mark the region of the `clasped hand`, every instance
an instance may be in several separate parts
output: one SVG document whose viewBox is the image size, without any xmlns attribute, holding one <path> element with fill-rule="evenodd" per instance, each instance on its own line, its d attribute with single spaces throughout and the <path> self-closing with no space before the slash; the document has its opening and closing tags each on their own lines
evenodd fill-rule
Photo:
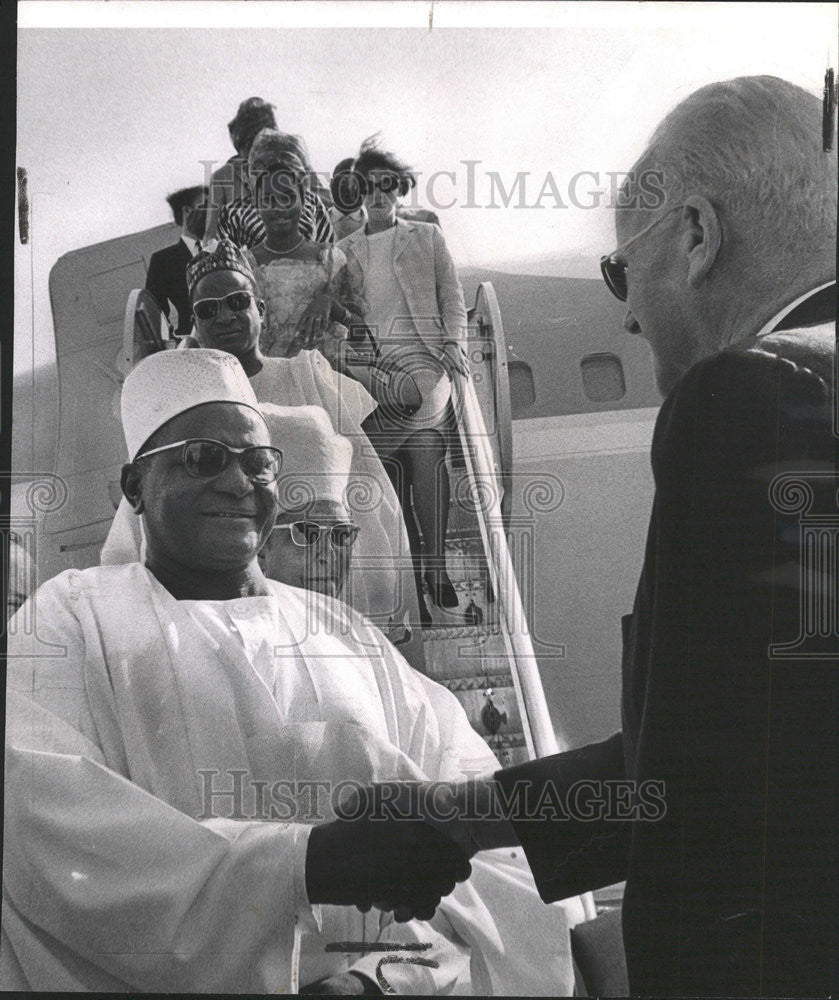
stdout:
<svg viewBox="0 0 839 1000">
<path fill-rule="evenodd" d="M 315 349 L 328 333 L 335 303 L 331 296 L 325 292 L 319 292 L 312 299 L 298 321 L 294 341 L 298 350 Z"/>
<path fill-rule="evenodd" d="M 422 791 L 440 788 L 419 782 L 405 783 L 391 782 L 356 791 L 343 800 L 339 814 L 342 818 L 317 826 L 311 831 L 306 864 L 307 891 L 311 902 L 350 905 L 366 910 L 372 906 L 393 912 L 396 920 L 431 919 L 442 897 L 453 891 L 457 882 L 464 881 L 471 873 L 467 851 L 451 837 L 445 823 L 440 823 L 428 808 Z"/>
</svg>

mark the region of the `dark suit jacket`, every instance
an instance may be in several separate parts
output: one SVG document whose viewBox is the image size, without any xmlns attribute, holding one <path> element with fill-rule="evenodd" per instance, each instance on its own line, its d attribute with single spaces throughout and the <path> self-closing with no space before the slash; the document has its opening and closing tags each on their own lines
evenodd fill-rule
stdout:
<svg viewBox="0 0 839 1000">
<path fill-rule="evenodd" d="M 836 603 L 839 554 L 832 402 L 834 343 L 835 286 L 791 316 L 802 328 L 746 341 L 693 367 L 666 398 L 657 421 L 651 452 L 656 489 L 644 561 L 632 615 L 624 619 L 623 732 L 604 742 L 498 773 L 506 793 L 527 778 L 529 809 L 547 819 L 515 823 L 543 898 L 548 902 L 625 879 L 624 935 L 631 992 L 645 995 L 824 996 L 830 989 L 836 944 L 837 862 L 837 719 L 839 715 L 839 642 Z M 832 542 L 821 552 L 824 576 L 818 581 L 799 578 L 804 528 L 793 503 L 770 502 L 769 482 L 782 473 L 799 473 L 814 489 L 811 514 L 833 517 Z M 793 640 L 819 623 L 801 619 L 800 608 L 817 591 L 835 606 L 824 636 L 811 642 L 812 659 L 769 657 L 768 645 Z M 617 782 L 636 781 L 636 813 L 627 818 L 627 794 Z M 568 818 L 551 818 L 548 786 Z"/>
<path fill-rule="evenodd" d="M 178 324 L 176 332 L 178 338 L 187 335 L 192 327 L 192 319 L 186 280 L 186 268 L 191 258 L 191 253 L 183 240 L 179 239 L 177 243 L 152 254 L 146 278 L 146 289 L 153 295 L 164 314 L 169 314 L 169 302 L 173 305 L 178 313 Z"/>
</svg>

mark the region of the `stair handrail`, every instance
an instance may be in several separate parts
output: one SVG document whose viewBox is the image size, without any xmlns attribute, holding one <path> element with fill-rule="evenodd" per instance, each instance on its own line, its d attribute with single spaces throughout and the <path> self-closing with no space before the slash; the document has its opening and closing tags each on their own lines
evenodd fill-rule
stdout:
<svg viewBox="0 0 839 1000">
<path fill-rule="evenodd" d="M 529 757 L 546 756 L 558 752 L 559 747 L 549 713 L 504 528 L 500 491 L 500 473 L 488 442 L 488 434 L 472 380 L 455 373 L 453 385 L 458 431 L 469 477 L 475 491 L 477 513 L 490 579 L 500 611 L 501 633 L 505 643 L 517 698 L 521 709 L 524 734 Z M 496 301 L 491 282 L 484 282 L 477 289 L 475 313 L 479 313 L 479 303 L 482 297 L 493 305 Z M 496 315 L 494 324 L 501 320 Z"/>
<path fill-rule="evenodd" d="M 501 613 L 499 618 L 515 692 L 520 709 L 529 758 L 548 756 L 569 748 L 560 747 L 552 724 L 507 540 L 501 506 L 500 473 L 489 445 L 485 422 L 472 380 L 455 373 L 452 379 L 457 428 L 469 478 L 476 490 L 476 513 L 485 552 L 490 579 Z M 493 325 L 502 323 L 492 282 L 483 282 L 478 288 L 474 313 L 479 314 L 478 305 L 483 296 L 492 314 Z M 592 892 L 579 895 L 586 920 L 594 919 L 597 914 Z"/>
</svg>

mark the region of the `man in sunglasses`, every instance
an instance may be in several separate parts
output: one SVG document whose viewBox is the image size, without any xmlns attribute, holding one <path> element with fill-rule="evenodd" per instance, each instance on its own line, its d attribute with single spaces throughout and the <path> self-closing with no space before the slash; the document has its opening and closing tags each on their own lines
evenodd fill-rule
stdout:
<svg viewBox="0 0 839 1000">
<path fill-rule="evenodd" d="M 618 248 L 602 260 L 604 279 L 628 306 L 624 327 L 648 340 L 663 401 L 653 437 L 652 462 L 656 490 L 645 556 L 633 613 L 624 620 L 622 731 L 607 741 L 502 771 L 454 789 L 449 804 L 458 821 L 439 823 L 468 853 L 521 842 L 545 901 L 625 880 L 623 931 L 631 994 L 650 996 L 828 996 L 835 981 L 837 860 L 836 825 L 839 694 L 839 625 L 837 621 L 835 360 L 837 173 L 833 110 L 797 86 L 769 76 L 714 83 L 691 95 L 664 119 L 623 187 L 617 213 Z"/>
<path fill-rule="evenodd" d="M 475 884 L 434 910 L 470 869 L 461 850 L 419 821 L 337 823 L 333 818 L 343 790 L 395 776 L 448 782 L 494 760 L 452 694 L 412 669 L 373 626 L 335 600 L 265 578 L 256 556 L 275 526 L 284 428 L 271 435 L 246 375 L 232 354 L 199 349 L 156 353 L 137 365 L 124 382 L 121 407 L 129 458 L 121 477 L 125 496 L 145 525 L 146 561 L 64 572 L 41 587 L 10 632 L 7 687 L 1 986 L 8 990 L 254 994 L 303 992 L 380 993 L 384 983 L 402 993 L 448 992 L 469 969 L 470 947 L 474 968 L 503 991 L 528 993 L 570 974 L 570 957 L 554 947 L 547 977 L 535 957 L 567 933 L 572 915 L 559 906 L 510 956 L 504 950 L 524 918 L 542 908 L 528 873 L 505 857 L 475 863 Z M 406 944 L 423 960 L 387 966 L 387 981 L 376 978 L 380 958 Z M 37 612 L 37 638 L 22 626 Z M 330 540 L 343 540 L 330 524 Z"/>
</svg>

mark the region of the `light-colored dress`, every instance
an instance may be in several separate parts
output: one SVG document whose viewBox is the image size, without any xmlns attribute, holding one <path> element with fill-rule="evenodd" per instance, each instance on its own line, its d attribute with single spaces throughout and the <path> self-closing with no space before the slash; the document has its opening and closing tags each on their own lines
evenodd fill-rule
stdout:
<svg viewBox="0 0 839 1000">
<path fill-rule="evenodd" d="M 350 515 L 361 529 L 354 548 L 349 576 L 342 596 L 345 602 L 386 630 L 390 620 L 401 623 L 406 612 L 415 623 L 418 619 L 418 608 L 409 547 L 401 511 L 395 492 L 380 460 L 361 428 L 361 423 L 375 407 L 375 401 L 361 384 L 335 371 L 318 351 L 302 351 L 292 358 L 264 358 L 264 368 L 250 380 L 258 400 L 284 406 L 307 405 L 320 406 L 327 412 L 336 431 L 350 439 L 354 449 L 346 500 Z M 123 498 L 101 553 L 102 565 L 122 564 L 143 559 L 144 548 L 140 521 Z M 417 640 L 401 650 L 413 665 L 421 667 L 421 643 Z"/>
<path fill-rule="evenodd" d="M 365 320 L 374 334 L 383 360 L 392 359 L 411 374 L 422 396 L 422 406 L 412 416 L 401 420 L 407 434 L 425 427 L 438 427 L 445 419 L 451 391 L 451 384 L 440 360 L 441 350 L 433 351 L 418 331 L 424 318 L 412 316 L 409 304 L 394 268 L 396 226 L 382 232 L 367 235 L 368 267 L 364 285 Z M 431 326 L 433 319 L 427 316 L 425 324 Z M 432 327 L 434 334 L 439 338 L 436 328 Z"/>
<path fill-rule="evenodd" d="M 324 246 L 319 260 L 297 260 L 282 256 L 265 264 L 258 263 L 251 253 L 245 252 L 257 278 L 261 295 L 266 305 L 265 321 L 259 347 L 266 356 L 286 357 L 293 348 L 297 325 L 303 313 L 316 294 L 326 291 L 340 299 L 344 296 L 342 287 L 345 276 L 346 258 L 342 251 L 330 246 Z"/>
<path fill-rule="evenodd" d="M 366 324 L 374 330 L 383 356 L 394 361 L 410 372 L 423 397 L 423 407 L 410 418 L 396 417 L 381 420 L 381 408 L 377 415 L 382 437 L 379 447 L 395 448 L 411 434 L 423 428 L 445 429 L 451 412 L 449 405 L 451 385 L 442 363 L 445 342 L 453 341 L 466 347 L 467 315 L 456 267 L 438 225 L 396 217 L 396 225 L 380 233 L 370 234 L 362 227 L 342 240 L 338 248 L 347 258 L 346 275 L 352 275 L 352 284 L 362 288 L 361 309 Z"/>
</svg>

